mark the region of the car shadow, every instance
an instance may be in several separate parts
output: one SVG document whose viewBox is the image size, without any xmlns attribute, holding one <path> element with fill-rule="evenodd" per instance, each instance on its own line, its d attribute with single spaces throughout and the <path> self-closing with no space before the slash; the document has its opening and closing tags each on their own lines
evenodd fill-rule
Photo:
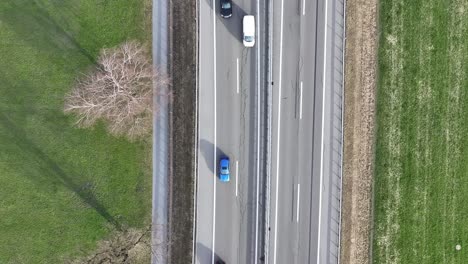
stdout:
<svg viewBox="0 0 468 264">
<path fill-rule="evenodd" d="M 243 33 L 242 30 L 242 18 L 248 13 L 233 1 L 232 2 L 232 17 L 228 18 L 224 18 L 220 16 L 220 0 L 210 0 L 206 0 L 209 6 L 212 7 L 212 1 L 216 1 L 215 6 L 216 19 L 221 22 L 232 36 L 238 41 L 242 44 Z"/>
<path fill-rule="evenodd" d="M 247 13 L 239 6 L 234 2 L 232 2 L 233 12 L 233 13 L 232 17 L 226 19 L 219 16 L 219 9 L 217 16 L 228 31 L 236 40 L 242 44 L 243 35 L 242 28 L 242 19 Z"/>
<path fill-rule="evenodd" d="M 210 171 L 213 173 L 216 171 L 217 163 L 222 156 L 227 156 L 224 151 L 223 151 L 217 147 L 216 148 L 216 153 L 214 153 L 214 144 L 204 139 L 201 139 L 200 142 L 199 146 L 200 150 L 201 153 L 204 158 L 206 164 Z M 216 161 L 214 158 L 216 154 Z"/>
<path fill-rule="evenodd" d="M 213 252 L 212 250 L 201 243 L 197 242 L 196 245 L 196 251 L 195 253 L 197 257 L 198 261 L 198 263 L 202 264 L 209 263 L 213 263 L 212 258 Z M 217 263 L 217 261 L 223 261 L 215 252 L 214 257 L 214 263 Z"/>
</svg>

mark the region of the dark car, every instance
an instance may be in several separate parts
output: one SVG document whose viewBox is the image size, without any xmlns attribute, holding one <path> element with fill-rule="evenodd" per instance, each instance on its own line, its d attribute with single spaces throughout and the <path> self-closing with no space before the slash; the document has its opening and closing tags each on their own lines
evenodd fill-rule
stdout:
<svg viewBox="0 0 468 264">
<path fill-rule="evenodd" d="M 220 9 L 221 9 L 220 13 L 223 18 L 228 18 L 232 16 L 232 4 L 231 0 L 220 0 Z"/>
</svg>

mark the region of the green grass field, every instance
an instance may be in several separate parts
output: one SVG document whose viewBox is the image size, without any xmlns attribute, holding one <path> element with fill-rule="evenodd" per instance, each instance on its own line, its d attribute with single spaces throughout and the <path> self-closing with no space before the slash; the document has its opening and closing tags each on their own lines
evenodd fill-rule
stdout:
<svg viewBox="0 0 468 264">
<path fill-rule="evenodd" d="M 468 52 L 468 0 L 380 0 L 380 17 L 379 77 L 378 84 L 375 198 L 375 210 L 373 252 L 373 263 L 402 263 L 406 264 L 443 263 L 468 263 Z M 456 245 L 461 245 L 461 251 L 456 251 Z"/>
<path fill-rule="evenodd" d="M 149 222 L 151 201 L 150 144 L 130 143 L 124 139 L 108 136 L 102 125 L 93 129 L 77 129 L 72 126 L 73 118 L 63 115 L 63 96 L 70 89 L 79 73 L 88 70 L 93 64 L 101 48 L 114 46 L 128 39 L 147 40 L 144 1 L 134 0 L 1 0 L 0 5 L 0 263 L 62 263 L 79 255 L 85 255 L 94 249 L 97 241 L 109 235 L 117 223 L 124 226 L 141 227 Z"/>
</svg>

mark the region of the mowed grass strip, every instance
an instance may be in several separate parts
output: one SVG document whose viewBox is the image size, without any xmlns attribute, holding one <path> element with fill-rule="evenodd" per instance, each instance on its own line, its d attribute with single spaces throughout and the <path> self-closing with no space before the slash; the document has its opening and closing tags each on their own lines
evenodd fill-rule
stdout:
<svg viewBox="0 0 468 264">
<path fill-rule="evenodd" d="M 379 77 L 378 84 L 376 162 L 375 177 L 375 209 L 373 255 L 373 263 L 467 263 L 468 259 L 468 69 L 468 1 L 464 0 L 381 0 L 380 21 L 381 32 L 379 52 Z M 461 250 L 456 250 L 456 245 L 461 245 Z"/>
<path fill-rule="evenodd" d="M 151 36 L 145 32 L 145 1 L 135 0 L 114 0 L 110 1 L 92 0 L 1 0 L 0 6 L 0 263 L 61 263 L 78 255 L 86 255 L 95 248 L 97 241 L 106 238 L 115 228 L 115 223 L 125 226 L 140 227 L 148 223 L 151 200 L 151 184 L 149 154 L 151 144 L 131 143 L 124 139 L 109 136 L 101 125 L 93 129 L 78 129 L 72 126 L 74 119 L 63 114 L 63 98 L 81 72 L 85 72 L 91 68 L 101 48 L 115 46 L 128 39 L 148 40 Z"/>
</svg>

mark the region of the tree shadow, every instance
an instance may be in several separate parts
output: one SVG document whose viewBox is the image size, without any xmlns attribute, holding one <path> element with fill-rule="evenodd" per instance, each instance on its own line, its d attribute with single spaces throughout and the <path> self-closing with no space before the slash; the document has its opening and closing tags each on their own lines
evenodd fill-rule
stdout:
<svg viewBox="0 0 468 264">
<path fill-rule="evenodd" d="M 46 154 L 29 139 L 25 131 L 14 123 L 3 111 L 0 111 L 0 125 L 4 127 L 6 131 L 11 134 L 11 138 L 14 144 L 23 151 L 28 151 L 31 155 L 28 155 L 36 158 L 39 164 L 46 165 L 39 168 L 46 171 L 44 171 L 43 175 L 48 175 L 53 182 L 58 182 L 75 194 L 85 203 L 91 207 L 118 230 L 122 230 L 122 226 L 107 210 L 97 199 L 92 192 L 92 185 L 90 182 L 80 183 L 76 182 L 75 177 L 69 175 L 52 159 Z"/>
<path fill-rule="evenodd" d="M 40 49 L 42 51 L 52 52 L 56 49 L 66 52 L 64 51 L 71 49 L 77 50 L 91 62 L 96 63 L 95 57 L 74 38 L 71 33 L 67 32 L 62 25 L 67 24 L 66 21 L 58 21 L 44 8 L 38 5 L 37 1 L 27 1 L 12 0 L 8 1 L 9 8 L 0 13 L 0 22 L 4 23 L 14 30 L 20 38 L 31 45 L 32 47 Z"/>
</svg>

